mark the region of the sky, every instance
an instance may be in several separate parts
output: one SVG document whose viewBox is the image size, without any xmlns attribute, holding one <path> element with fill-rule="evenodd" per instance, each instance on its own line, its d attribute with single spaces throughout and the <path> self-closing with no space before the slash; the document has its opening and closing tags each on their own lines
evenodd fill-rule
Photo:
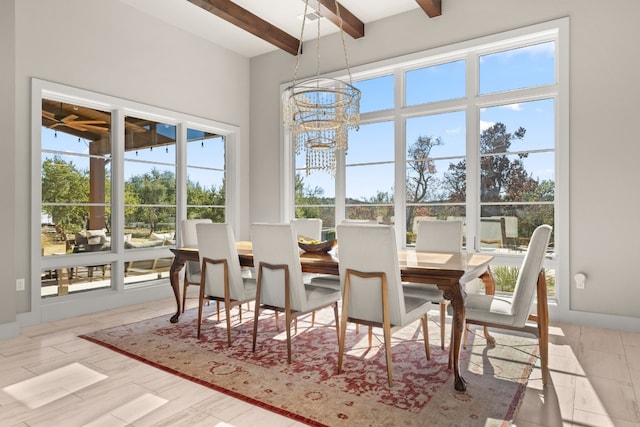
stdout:
<svg viewBox="0 0 640 427">
<path fill-rule="evenodd" d="M 480 56 L 479 87 L 480 96 L 555 83 L 554 42 L 549 42 L 522 48 Z M 479 127 L 481 132 L 498 122 L 504 123 L 511 134 L 521 127 L 526 129 L 525 138 L 512 143 L 511 150 L 553 150 L 555 143 L 555 103 L 553 99 L 513 103 L 480 109 Z M 444 173 L 449 163 L 458 163 L 464 157 L 466 144 L 466 118 L 462 103 L 460 111 L 406 118 L 405 144 L 407 148 L 421 136 L 440 138 L 444 144 L 432 148 L 431 155 L 436 161 L 439 177 Z M 464 99 L 466 84 L 464 59 L 448 63 L 406 71 L 406 106 L 433 105 L 439 101 Z M 346 165 L 372 162 L 393 162 L 393 150 L 394 122 L 389 121 L 372 124 L 362 124 L 358 130 L 350 130 Z M 371 166 L 347 167 L 347 198 L 368 199 L 380 191 L 392 191 L 394 173 L 392 164 Z M 367 113 L 394 108 L 394 79 L 393 74 L 381 77 L 353 83 L 362 91 L 361 118 L 364 123 Z M 533 178 L 541 180 L 554 180 L 554 152 L 530 154 L 524 161 L 525 167 Z M 315 172 L 307 177 L 302 170 L 305 186 L 323 188 L 325 197 L 332 197 L 336 194 L 331 176 L 324 172 Z M 304 165 L 304 152 L 296 160 L 297 167 Z"/>
</svg>

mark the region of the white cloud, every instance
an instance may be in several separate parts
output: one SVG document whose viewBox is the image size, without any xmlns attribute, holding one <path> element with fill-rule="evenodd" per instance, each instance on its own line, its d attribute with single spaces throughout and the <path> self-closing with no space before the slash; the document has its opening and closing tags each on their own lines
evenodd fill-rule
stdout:
<svg viewBox="0 0 640 427">
<path fill-rule="evenodd" d="M 500 108 L 509 109 L 515 111 L 522 111 L 522 108 L 520 103 L 516 103 L 514 104 L 503 105 L 498 108 Z"/>
<path fill-rule="evenodd" d="M 461 133 L 461 128 L 455 128 L 451 129 L 447 129 L 446 128 L 445 133 L 450 134 L 457 134 Z"/>
<path fill-rule="evenodd" d="M 480 123 L 480 130 L 483 131 L 491 127 L 496 123 L 494 122 L 489 122 L 481 120 Z"/>
</svg>

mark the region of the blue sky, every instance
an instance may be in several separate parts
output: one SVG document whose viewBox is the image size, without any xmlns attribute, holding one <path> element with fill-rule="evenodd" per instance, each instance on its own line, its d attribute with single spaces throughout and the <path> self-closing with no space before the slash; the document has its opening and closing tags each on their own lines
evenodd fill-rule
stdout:
<svg viewBox="0 0 640 427">
<path fill-rule="evenodd" d="M 484 95 L 555 83 L 554 42 L 549 42 L 522 48 L 480 56 L 479 91 Z M 540 100 L 502 105 L 481 109 L 479 126 L 481 131 L 498 122 L 505 123 L 508 132 L 514 132 L 521 126 L 527 130 L 523 140 L 513 141 L 511 151 L 553 149 L 555 145 L 555 105 L 553 99 Z M 430 154 L 436 159 L 439 175 L 445 172 L 450 161 L 456 163 L 465 155 L 466 141 L 466 119 L 464 110 L 411 118 L 406 119 L 406 148 L 421 136 L 440 137 L 444 145 L 434 147 Z M 410 106 L 462 98 L 465 94 L 465 60 L 459 60 L 444 64 L 408 71 L 405 75 L 407 84 L 406 103 Z M 360 126 L 360 131 L 350 130 L 347 164 L 370 162 L 393 161 L 393 121 Z M 377 191 L 392 191 L 394 176 L 392 164 L 347 168 L 347 196 L 359 199 L 373 197 Z M 361 113 L 364 119 L 367 113 L 393 108 L 393 74 L 382 77 L 354 83 L 362 92 Z M 554 180 L 554 154 L 550 153 L 531 154 L 524 161 L 526 170 L 537 180 Z M 302 172 L 306 186 L 323 188 L 325 197 L 335 196 L 333 179 L 326 172 L 316 172 L 307 177 Z M 296 158 L 298 167 L 304 164 L 304 152 Z"/>
</svg>

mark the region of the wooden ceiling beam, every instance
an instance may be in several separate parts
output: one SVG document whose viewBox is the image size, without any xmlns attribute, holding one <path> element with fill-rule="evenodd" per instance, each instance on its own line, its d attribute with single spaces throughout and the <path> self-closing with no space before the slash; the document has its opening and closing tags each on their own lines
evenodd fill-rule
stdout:
<svg viewBox="0 0 640 427">
<path fill-rule="evenodd" d="M 294 37 L 245 9 L 228 0 L 188 0 L 189 2 L 217 16 L 262 39 L 295 56 L 298 52 L 300 41 Z"/>
<path fill-rule="evenodd" d="M 364 23 L 354 15 L 340 3 L 333 0 L 318 0 L 318 3 L 321 8 L 321 14 L 337 26 L 340 27 L 340 20 L 338 17 L 338 7 L 340 10 L 340 17 L 342 20 L 342 27 L 345 32 L 355 39 L 364 37 Z"/>
<path fill-rule="evenodd" d="M 441 15 L 442 13 L 441 0 L 415 0 L 419 5 L 430 18 L 433 18 Z"/>
</svg>

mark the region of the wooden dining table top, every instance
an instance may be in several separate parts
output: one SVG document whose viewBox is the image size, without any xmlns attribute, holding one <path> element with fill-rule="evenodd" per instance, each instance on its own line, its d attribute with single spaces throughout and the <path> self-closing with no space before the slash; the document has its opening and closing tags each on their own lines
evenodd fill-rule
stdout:
<svg viewBox="0 0 640 427">
<path fill-rule="evenodd" d="M 456 252 L 452 253 L 416 251 L 410 248 L 398 250 L 398 259 L 402 281 L 435 285 L 443 292 L 444 298 L 450 302 L 453 309 L 451 357 L 450 363 L 454 371 L 454 388 L 459 391 L 466 391 L 466 382 L 460 374 L 459 363 L 459 356 L 465 319 L 463 284 L 471 279 L 482 278 L 488 292 L 494 289 L 493 279 L 489 269 L 489 264 L 493 259 L 493 255 L 474 253 Z M 327 253 L 300 252 L 301 271 L 313 273 L 339 275 L 339 246 Z M 177 322 L 180 315 L 180 279 L 179 272 L 187 261 L 199 261 L 199 250 L 192 248 L 171 248 L 174 258 L 170 272 L 170 281 L 176 301 L 177 311 L 169 320 L 173 323 Z M 237 247 L 240 264 L 246 267 L 254 267 L 252 244 L 248 241 L 239 241 Z"/>
<path fill-rule="evenodd" d="M 494 256 L 488 254 L 457 252 L 426 252 L 416 251 L 411 248 L 398 250 L 398 258 L 402 279 L 406 281 L 450 284 L 452 279 L 463 283 L 480 276 L 488 267 Z M 339 246 L 327 253 L 301 252 L 300 259 L 303 271 L 322 274 L 338 274 L 339 268 Z M 236 244 L 241 266 L 253 267 L 253 258 L 252 243 L 248 241 L 240 241 Z M 189 254 L 189 258 L 198 260 L 198 250 L 191 248 L 174 248 L 172 252 L 178 251 Z"/>
</svg>

